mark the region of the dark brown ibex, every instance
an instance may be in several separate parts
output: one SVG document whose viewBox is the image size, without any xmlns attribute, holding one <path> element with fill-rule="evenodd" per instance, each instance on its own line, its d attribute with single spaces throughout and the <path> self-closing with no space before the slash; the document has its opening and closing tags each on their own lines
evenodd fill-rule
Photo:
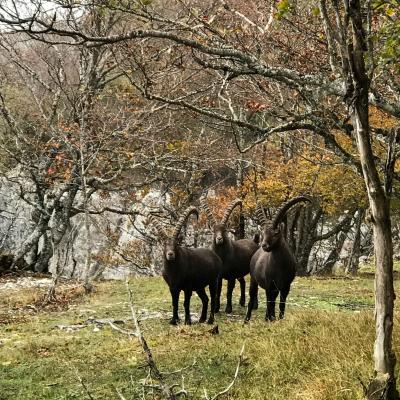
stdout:
<svg viewBox="0 0 400 400">
<path fill-rule="evenodd" d="M 257 211 L 257 215 L 263 226 L 261 246 L 253 256 L 250 263 L 250 288 L 249 295 L 250 297 L 245 322 L 250 320 L 254 302 L 257 298 L 259 286 L 265 289 L 267 301 L 267 307 L 265 319 L 269 322 L 275 320 L 275 300 L 280 293 L 279 311 L 279 319 L 284 317 L 286 298 L 289 292 L 291 284 L 296 274 L 296 261 L 293 254 L 286 241 L 283 232 L 282 221 L 289 209 L 296 204 L 303 201 L 312 201 L 308 196 L 298 196 L 288 201 L 282 205 L 271 222 L 268 221 L 262 207 L 258 204 Z"/>
<path fill-rule="evenodd" d="M 220 299 L 222 284 L 222 279 L 228 280 L 227 295 L 227 302 L 225 312 L 232 313 L 232 293 L 235 286 L 236 278 L 239 282 L 241 291 L 240 300 L 240 305 L 245 306 L 245 283 L 244 276 L 249 273 L 249 269 L 250 261 L 253 255 L 258 250 L 258 245 L 255 240 L 245 239 L 240 239 L 235 241 L 230 239 L 228 234 L 227 223 L 231 214 L 236 206 L 242 206 L 242 202 L 239 198 L 233 201 L 226 210 L 219 224 L 217 223 L 203 196 L 201 202 L 213 231 L 213 237 L 212 248 L 221 259 L 223 264 L 221 276 L 218 283 L 218 287 L 216 311 L 218 313 L 220 306 Z M 256 308 L 256 303 L 253 304 Z"/>
<path fill-rule="evenodd" d="M 180 232 L 183 226 L 187 221 L 190 215 L 194 214 L 198 219 L 198 212 L 196 207 L 189 207 L 178 221 L 172 237 L 168 237 L 164 229 L 153 216 L 149 216 L 149 220 L 157 228 L 163 243 L 163 260 L 164 262 L 162 275 L 169 287 L 172 299 L 173 311 L 173 315 L 170 323 L 174 325 L 179 321 L 178 310 L 178 305 L 180 292 L 184 291 L 185 324 L 191 324 L 190 309 L 190 301 L 193 290 L 197 293 L 202 302 L 202 310 L 199 322 L 206 322 L 207 310 L 209 299 L 205 291 L 205 287 L 209 286 L 211 301 L 211 308 L 208 323 L 212 324 L 214 320 L 218 279 L 222 266 L 221 260 L 212 250 L 204 248 L 186 248 L 179 245 L 179 238 Z"/>
</svg>

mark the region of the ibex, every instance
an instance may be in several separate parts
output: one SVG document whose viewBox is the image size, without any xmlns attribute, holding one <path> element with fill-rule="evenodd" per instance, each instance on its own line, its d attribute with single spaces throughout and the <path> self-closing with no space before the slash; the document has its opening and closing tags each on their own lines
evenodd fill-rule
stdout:
<svg viewBox="0 0 400 400">
<path fill-rule="evenodd" d="M 251 277 L 249 294 L 250 298 L 245 321 L 249 321 L 251 317 L 251 313 L 258 294 L 258 285 L 265 289 L 267 301 L 267 307 L 265 319 L 269 321 L 275 320 L 275 300 L 280 293 L 279 311 L 279 319 L 284 317 L 286 298 L 289 292 L 291 284 L 294 279 L 296 272 L 296 261 L 293 254 L 286 241 L 283 233 L 282 220 L 290 208 L 296 204 L 303 201 L 312 201 L 308 196 L 298 196 L 288 201 L 282 205 L 271 222 L 267 220 L 263 207 L 258 204 L 257 211 L 257 215 L 263 225 L 261 246 L 253 256 L 250 263 L 250 273 Z"/>
<path fill-rule="evenodd" d="M 228 280 L 227 295 L 227 302 L 225 312 L 232 313 L 232 293 L 235 286 L 236 278 L 240 283 L 241 294 L 240 297 L 240 305 L 245 307 L 245 283 L 244 276 L 249 273 L 250 261 L 253 255 L 258 250 L 258 245 L 255 240 L 245 239 L 235 240 L 231 240 L 228 235 L 227 223 L 231 214 L 236 206 L 242 205 L 242 201 L 237 199 L 232 202 L 226 210 L 220 222 L 218 224 L 204 197 L 201 200 L 202 206 L 206 213 L 213 232 L 213 237 L 212 248 L 221 259 L 223 264 L 222 271 L 218 284 L 216 312 L 218 312 L 220 307 L 220 299 L 222 284 L 222 279 Z M 253 307 L 257 307 L 256 302 Z"/>
<path fill-rule="evenodd" d="M 214 320 L 218 279 L 222 266 L 221 260 L 212 250 L 203 248 L 197 248 L 193 249 L 180 246 L 178 240 L 182 227 L 187 221 L 190 215 L 193 214 L 198 218 L 198 212 L 196 207 L 188 207 L 179 220 L 171 237 L 168 236 L 163 228 L 153 216 L 149 216 L 149 220 L 157 229 L 163 243 L 163 260 L 164 262 L 162 275 L 169 287 L 172 299 L 173 311 L 173 315 L 170 323 L 175 326 L 179 320 L 178 311 L 178 305 L 180 292 L 184 291 L 185 324 L 191 324 L 190 307 L 190 301 L 193 290 L 197 293 L 202 302 L 202 310 L 199 322 L 205 322 L 207 317 L 207 310 L 209 299 L 206 293 L 205 289 L 208 285 L 211 299 L 211 308 L 208 323 L 212 324 Z"/>
</svg>

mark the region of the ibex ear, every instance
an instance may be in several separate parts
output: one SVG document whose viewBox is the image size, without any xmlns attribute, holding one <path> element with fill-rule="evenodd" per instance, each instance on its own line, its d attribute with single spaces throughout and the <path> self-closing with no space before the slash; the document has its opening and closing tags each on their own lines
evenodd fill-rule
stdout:
<svg viewBox="0 0 400 400">
<path fill-rule="evenodd" d="M 181 234 L 177 237 L 176 242 L 176 244 L 179 246 L 181 246 L 184 240 L 184 236 L 185 235 Z"/>
</svg>

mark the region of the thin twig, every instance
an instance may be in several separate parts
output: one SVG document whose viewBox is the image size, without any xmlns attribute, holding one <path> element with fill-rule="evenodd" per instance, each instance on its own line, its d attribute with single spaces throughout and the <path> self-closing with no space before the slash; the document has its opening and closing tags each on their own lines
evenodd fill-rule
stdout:
<svg viewBox="0 0 400 400">
<path fill-rule="evenodd" d="M 79 381 L 85 392 L 90 400 L 94 400 L 94 399 L 85 383 L 76 370 L 75 369 L 75 373 L 77 377 L 77 378 Z"/>
<path fill-rule="evenodd" d="M 153 358 L 152 352 L 147 343 L 147 342 L 142 333 L 137 316 L 136 311 L 133 304 L 133 295 L 128 283 L 126 280 L 126 285 L 128 293 L 131 312 L 136 331 L 136 334 L 140 344 L 146 356 L 148 365 L 152 375 L 159 383 L 159 385 L 154 385 L 153 388 L 158 390 L 164 395 L 166 399 L 171 400 L 176 400 L 177 398 L 172 389 L 169 385 L 164 382 L 164 379 L 162 374 L 159 370 Z"/>
<path fill-rule="evenodd" d="M 245 345 L 246 344 L 243 344 L 241 350 L 235 372 L 234 376 L 230 384 L 222 391 L 218 393 L 214 396 L 210 398 L 207 394 L 206 390 L 204 388 L 204 392 L 205 398 L 207 400 L 215 400 L 221 396 L 228 393 L 229 391 L 234 385 L 237 379 L 240 367 L 243 360 L 243 356 Z"/>
<path fill-rule="evenodd" d="M 180 373 L 184 371 L 185 370 L 192 368 L 197 364 L 197 360 L 195 358 L 193 362 L 193 363 L 182 368 L 174 371 L 166 372 L 162 372 L 160 373 L 164 376 L 168 375 L 172 375 Z"/>
<path fill-rule="evenodd" d="M 117 388 L 115 388 L 115 390 L 121 400 L 127 400 Z"/>
</svg>

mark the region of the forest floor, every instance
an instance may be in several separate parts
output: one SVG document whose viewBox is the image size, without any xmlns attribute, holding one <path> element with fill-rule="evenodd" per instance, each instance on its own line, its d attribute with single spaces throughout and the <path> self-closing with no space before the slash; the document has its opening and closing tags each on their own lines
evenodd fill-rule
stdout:
<svg viewBox="0 0 400 400">
<path fill-rule="evenodd" d="M 209 325 L 196 323 L 201 304 L 195 294 L 192 299 L 193 325 L 172 327 L 168 323 L 171 313 L 170 298 L 168 288 L 161 278 L 131 278 L 129 284 L 134 296 L 134 305 L 141 320 L 141 326 L 159 369 L 164 372 L 189 367 L 178 374 L 165 374 L 166 383 L 184 385 L 190 399 L 203 399 L 205 389 L 210 398 L 228 386 L 234 375 L 242 345 L 245 346 L 237 380 L 227 396 L 220 398 L 258 400 L 304 399 L 311 400 L 362 399 L 362 382 L 367 383 L 373 369 L 372 353 L 374 336 L 373 303 L 373 275 L 367 271 L 357 277 L 296 278 L 289 295 L 285 320 L 272 323 L 264 322 L 265 296 L 260 292 L 260 305 L 249 324 L 243 324 L 245 309 L 238 305 L 238 284 L 235 290 L 233 315 L 218 314 L 216 319 L 219 329 L 219 334 L 213 334 Z M 98 283 L 93 294 L 86 297 L 77 283 L 63 283 L 58 290 L 57 301 L 43 308 L 40 304 L 46 287 L 32 287 L 0 286 L 0 399 L 159 399 L 156 395 L 143 395 L 143 384 L 148 372 L 145 366 L 145 357 L 137 339 L 112 328 L 107 322 L 111 320 L 122 330 L 134 330 L 125 282 L 109 281 Z M 400 308 L 397 301 L 393 344 L 396 352 L 400 354 Z M 400 281 L 395 280 L 396 292 L 400 286 Z M 182 298 L 179 312 L 183 316 Z"/>
</svg>

